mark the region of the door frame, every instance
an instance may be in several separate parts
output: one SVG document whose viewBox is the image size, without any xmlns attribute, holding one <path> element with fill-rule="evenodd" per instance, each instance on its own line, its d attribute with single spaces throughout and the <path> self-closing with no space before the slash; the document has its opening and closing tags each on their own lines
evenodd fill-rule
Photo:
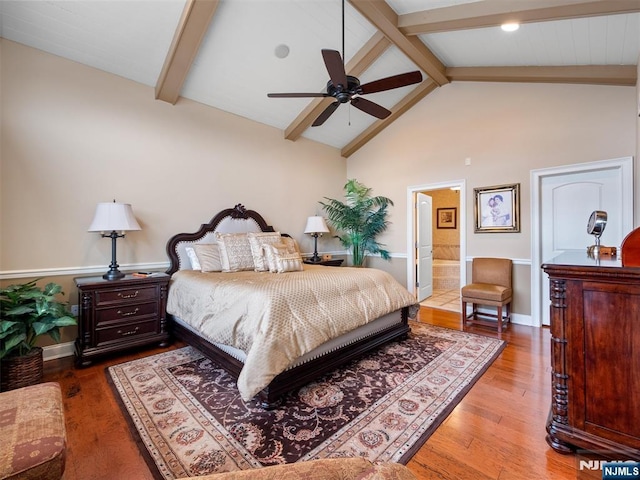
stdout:
<svg viewBox="0 0 640 480">
<path fill-rule="evenodd" d="M 460 285 L 466 284 L 466 209 L 467 205 L 466 198 L 466 181 L 463 179 L 444 182 L 411 186 L 407 187 L 407 289 L 415 296 L 417 295 L 416 286 L 416 240 L 417 230 L 416 225 L 417 221 L 416 216 L 417 207 L 415 194 L 419 192 L 426 193 L 430 191 L 456 187 L 459 188 L 459 215 L 458 215 L 460 243 Z"/>
<path fill-rule="evenodd" d="M 531 325 L 538 327 L 542 326 L 541 316 L 542 302 L 541 282 L 543 278 L 541 267 L 543 261 L 541 249 L 542 242 L 541 231 L 541 187 L 543 179 L 548 176 L 583 173 L 598 170 L 617 168 L 623 171 L 622 178 L 627 180 L 623 186 L 623 204 L 629 205 L 631 212 L 627 212 L 622 221 L 623 226 L 630 232 L 633 228 L 634 208 L 633 177 L 633 156 L 613 159 L 575 164 L 532 170 L 530 178 L 531 184 L 531 243 L 532 247 L 531 256 Z"/>
</svg>

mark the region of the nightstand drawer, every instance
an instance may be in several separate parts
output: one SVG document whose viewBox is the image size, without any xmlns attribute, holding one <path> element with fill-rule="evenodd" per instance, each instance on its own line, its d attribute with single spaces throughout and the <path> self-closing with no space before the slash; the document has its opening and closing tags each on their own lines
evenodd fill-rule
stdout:
<svg viewBox="0 0 640 480">
<path fill-rule="evenodd" d="M 143 286 L 128 288 L 113 289 L 101 291 L 100 290 L 96 291 L 96 306 L 101 306 L 107 304 L 119 303 L 126 302 L 124 303 L 151 301 L 155 301 L 157 297 L 157 288 L 153 285 L 148 286 Z"/>
<path fill-rule="evenodd" d="M 138 337 L 157 333 L 157 323 L 153 319 L 148 320 L 150 321 L 124 324 L 108 328 L 96 329 L 96 346 L 101 346 L 108 343 L 115 342 L 119 343 L 130 339 L 132 340 Z"/>
<path fill-rule="evenodd" d="M 150 316 L 157 317 L 158 313 L 158 305 L 157 301 L 152 303 L 129 304 L 100 309 L 96 309 L 96 326 L 99 327 L 110 323 L 126 321 L 130 323 L 142 318 L 140 317 Z"/>
</svg>

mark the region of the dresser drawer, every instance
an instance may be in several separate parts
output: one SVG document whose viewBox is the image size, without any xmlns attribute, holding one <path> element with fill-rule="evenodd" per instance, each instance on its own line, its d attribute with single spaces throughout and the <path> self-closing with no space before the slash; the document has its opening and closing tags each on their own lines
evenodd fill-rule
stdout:
<svg viewBox="0 0 640 480">
<path fill-rule="evenodd" d="M 141 336 L 156 334 L 157 333 L 157 323 L 152 319 L 148 321 L 124 324 L 105 328 L 96 329 L 96 346 L 102 346 L 102 345 L 115 342 L 120 343 L 127 340 L 134 340 Z"/>
<path fill-rule="evenodd" d="M 158 315 L 158 305 L 157 301 L 152 303 L 145 303 L 127 304 L 106 308 L 96 309 L 96 326 L 99 327 L 107 324 L 125 321 L 131 323 L 144 318 L 146 316 L 153 316 L 155 319 Z"/>
<path fill-rule="evenodd" d="M 154 285 L 124 288 L 104 290 L 105 291 L 97 290 L 95 296 L 96 306 L 99 307 L 103 305 L 124 302 L 129 303 L 134 302 L 155 301 L 157 297 L 157 290 Z"/>
</svg>

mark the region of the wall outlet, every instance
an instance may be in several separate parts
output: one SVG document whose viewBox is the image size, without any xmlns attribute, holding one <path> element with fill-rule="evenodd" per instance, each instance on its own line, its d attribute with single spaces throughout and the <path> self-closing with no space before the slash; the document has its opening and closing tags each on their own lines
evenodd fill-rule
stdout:
<svg viewBox="0 0 640 480">
<path fill-rule="evenodd" d="M 74 316 L 78 316 L 79 310 L 79 308 L 77 304 L 75 305 L 71 305 L 70 310 L 71 314 Z"/>
</svg>

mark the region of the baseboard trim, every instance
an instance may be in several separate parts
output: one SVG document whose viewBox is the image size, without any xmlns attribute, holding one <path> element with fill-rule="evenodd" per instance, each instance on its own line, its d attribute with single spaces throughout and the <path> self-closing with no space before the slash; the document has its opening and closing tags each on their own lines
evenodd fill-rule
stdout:
<svg viewBox="0 0 640 480">
<path fill-rule="evenodd" d="M 73 356 L 75 351 L 74 341 L 72 341 L 43 347 L 43 359 L 44 361 L 56 359 L 66 357 Z"/>
</svg>

